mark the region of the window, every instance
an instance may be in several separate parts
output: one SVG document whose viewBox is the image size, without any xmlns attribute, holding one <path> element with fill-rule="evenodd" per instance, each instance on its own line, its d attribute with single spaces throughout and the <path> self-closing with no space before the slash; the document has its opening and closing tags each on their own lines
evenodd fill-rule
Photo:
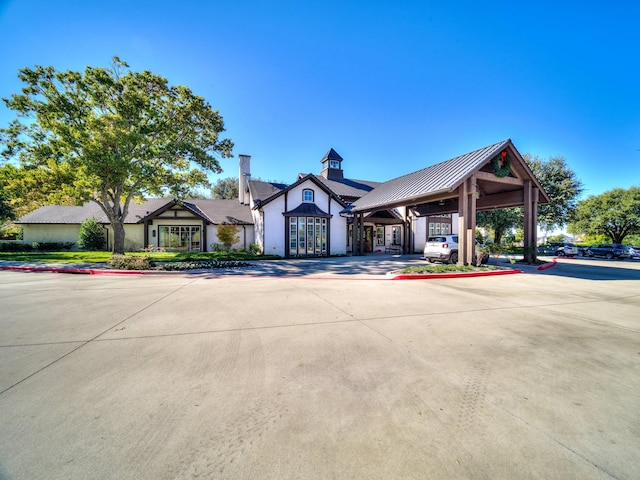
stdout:
<svg viewBox="0 0 640 480">
<path fill-rule="evenodd" d="M 201 250 L 201 226 L 159 226 L 159 247 L 161 247 L 172 250 L 197 251 Z"/>
<path fill-rule="evenodd" d="M 340 169 L 340 162 L 337 160 L 330 160 L 329 165 L 330 168 L 333 169 Z"/>
<path fill-rule="evenodd" d="M 393 245 L 400 245 L 401 243 L 401 232 L 400 227 L 394 226 L 392 231 L 393 237 Z"/>
<path fill-rule="evenodd" d="M 327 219 L 316 217 L 289 217 L 289 256 L 318 256 L 327 254 Z"/>
<path fill-rule="evenodd" d="M 310 189 L 304 189 L 303 192 L 303 201 L 306 202 L 313 202 L 314 200 L 314 191 Z"/>
<path fill-rule="evenodd" d="M 377 227 L 376 228 L 376 244 L 379 245 L 384 245 L 385 243 L 384 232 L 384 228 L 383 226 L 379 226 Z"/>
</svg>

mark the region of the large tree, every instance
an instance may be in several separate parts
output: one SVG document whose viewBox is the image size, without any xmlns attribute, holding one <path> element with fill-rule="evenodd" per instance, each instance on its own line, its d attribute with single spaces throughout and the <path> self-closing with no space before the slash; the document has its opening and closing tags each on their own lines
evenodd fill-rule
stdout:
<svg viewBox="0 0 640 480">
<path fill-rule="evenodd" d="M 488 229 L 493 232 L 493 243 L 500 244 L 505 233 L 509 230 L 514 228 L 523 222 L 523 213 L 521 208 L 503 208 L 483 211 L 478 211 L 476 215 L 476 222 L 478 226 Z"/>
<path fill-rule="evenodd" d="M 239 189 L 238 178 L 230 177 L 225 179 L 219 179 L 213 187 L 212 189 L 213 199 L 239 199 Z"/>
<path fill-rule="evenodd" d="M 539 205 L 538 210 L 538 223 L 546 232 L 563 226 L 569 223 L 576 208 L 578 197 L 582 191 L 582 183 L 578 180 L 574 171 L 568 167 L 563 157 L 551 157 L 547 160 L 524 153 L 523 157 L 551 199 L 551 203 Z M 522 207 L 477 212 L 477 225 L 489 229 L 493 232 L 495 243 L 499 243 L 506 232 L 522 225 L 524 216 Z"/>
<path fill-rule="evenodd" d="M 17 112 L 18 116 L 7 128 L 0 129 L 0 140 L 4 148 L 1 153 L 6 161 L 16 162 L 24 169 L 40 173 L 45 178 L 56 183 L 48 187 L 56 192 L 45 196 L 54 203 L 57 198 L 71 198 L 78 204 L 91 200 L 100 206 L 109 220 L 114 233 L 113 252 L 124 253 L 124 224 L 130 203 L 148 196 L 163 195 L 181 197 L 197 186 L 209 187 L 206 171 L 221 173 L 218 157 L 230 157 L 233 145 L 229 139 L 219 139 L 224 126 L 221 116 L 201 97 L 193 94 L 189 88 L 182 86 L 169 86 L 167 79 L 148 71 L 136 72 L 115 56 L 110 68 L 87 67 L 84 71 L 56 71 L 52 66 L 20 69 L 19 77 L 25 85 L 20 93 L 3 99 L 7 107 Z"/>
<path fill-rule="evenodd" d="M 538 205 L 538 225 L 546 231 L 551 231 L 557 228 L 561 228 L 569 223 L 576 208 L 578 198 L 583 190 L 583 186 L 573 170 L 569 168 L 564 157 L 551 157 L 547 160 L 526 153 L 523 157 L 551 199 L 551 203 Z"/>
<path fill-rule="evenodd" d="M 635 186 L 628 189 L 617 188 L 595 196 L 591 196 L 579 202 L 573 220 L 569 227 L 571 231 L 594 235 L 603 234 L 610 238 L 613 243 L 622 243 L 627 236 L 640 233 L 640 187 Z"/>
</svg>

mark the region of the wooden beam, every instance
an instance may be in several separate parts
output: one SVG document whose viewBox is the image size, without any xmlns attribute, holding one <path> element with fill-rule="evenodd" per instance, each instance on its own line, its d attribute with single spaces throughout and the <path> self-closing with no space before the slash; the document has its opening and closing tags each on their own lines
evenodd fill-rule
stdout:
<svg viewBox="0 0 640 480">
<path fill-rule="evenodd" d="M 481 196 L 477 201 L 477 210 L 483 210 L 497 208 L 502 208 L 520 206 L 524 204 L 524 199 L 523 190 L 517 190 L 515 191 L 507 192 L 496 194 Z"/>
<path fill-rule="evenodd" d="M 475 173 L 477 180 L 490 181 L 488 182 L 507 184 L 512 185 L 521 186 L 525 183 L 522 179 L 513 177 L 499 177 L 491 173 L 479 171 Z"/>
</svg>

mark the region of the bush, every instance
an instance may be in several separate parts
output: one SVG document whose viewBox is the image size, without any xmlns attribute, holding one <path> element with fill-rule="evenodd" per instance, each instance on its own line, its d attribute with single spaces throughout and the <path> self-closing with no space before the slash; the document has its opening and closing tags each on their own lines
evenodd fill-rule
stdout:
<svg viewBox="0 0 640 480">
<path fill-rule="evenodd" d="M 103 250 L 105 247 L 105 241 L 104 228 L 99 222 L 97 218 L 93 217 L 86 220 L 81 224 L 79 233 L 78 244 L 79 247 L 84 250 L 95 251 Z"/>
<path fill-rule="evenodd" d="M 250 246 L 250 252 L 254 255 L 260 255 L 262 254 L 262 250 L 259 244 L 255 243 L 252 243 Z"/>
<path fill-rule="evenodd" d="M 33 246 L 29 244 L 25 244 L 18 242 L 0 242 L 0 252 L 28 252 L 33 250 Z"/>
<path fill-rule="evenodd" d="M 66 250 L 69 250 L 76 244 L 72 242 L 33 242 L 32 245 L 33 249 L 38 251 L 45 252 L 54 252 Z"/>
<path fill-rule="evenodd" d="M 109 267 L 113 269 L 124 270 L 149 270 L 155 267 L 155 264 L 149 256 L 139 256 L 112 254 L 108 262 Z"/>
<path fill-rule="evenodd" d="M 220 224 L 217 228 L 217 236 L 220 241 L 225 247 L 226 251 L 230 251 L 232 245 L 240 240 L 238 233 L 239 230 L 237 226 L 233 224 Z"/>
</svg>

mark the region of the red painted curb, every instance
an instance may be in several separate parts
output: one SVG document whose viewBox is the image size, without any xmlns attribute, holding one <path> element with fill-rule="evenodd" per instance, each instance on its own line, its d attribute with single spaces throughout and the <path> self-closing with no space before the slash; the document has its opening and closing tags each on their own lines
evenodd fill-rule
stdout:
<svg viewBox="0 0 640 480">
<path fill-rule="evenodd" d="M 557 260 L 555 257 L 552 262 L 553 263 L 548 263 L 537 267 L 537 270 L 540 271 L 548 269 L 555 266 L 557 264 Z"/>
<path fill-rule="evenodd" d="M 466 273 L 444 273 L 440 274 L 436 273 L 432 274 L 397 275 L 390 280 L 410 280 L 427 279 L 450 278 L 478 277 L 517 274 L 522 273 L 522 270 L 502 270 L 500 271 L 474 272 Z"/>
<path fill-rule="evenodd" d="M 72 268 L 37 267 L 7 266 L 0 266 L 0 270 L 4 270 L 28 272 L 58 273 L 77 274 L 85 274 L 89 275 L 106 274 L 133 275 L 144 275 L 156 273 L 161 273 L 159 272 L 152 272 L 128 270 L 108 270 L 94 269 Z"/>
</svg>

